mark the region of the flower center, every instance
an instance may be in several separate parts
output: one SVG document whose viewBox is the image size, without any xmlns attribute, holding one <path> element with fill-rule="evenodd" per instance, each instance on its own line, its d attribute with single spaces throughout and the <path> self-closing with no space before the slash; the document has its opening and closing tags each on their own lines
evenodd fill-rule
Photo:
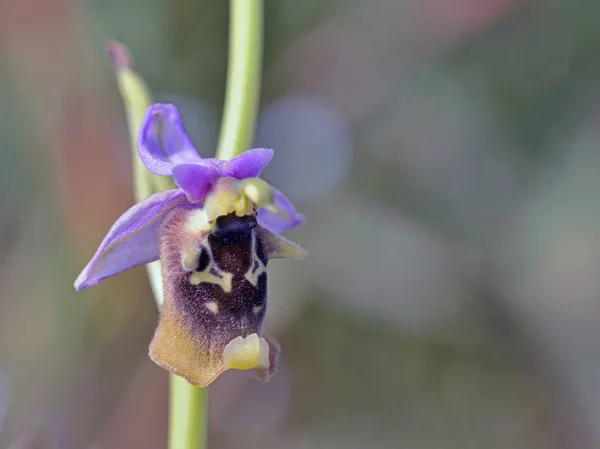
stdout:
<svg viewBox="0 0 600 449">
<path fill-rule="evenodd" d="M 267 209 L 274 209 L 274 195 L 272 189 L 269 184 L 258 178 L 248 178 L 241 180 L 230 178 L 220 178 L 206 198 L 204 206 L 207 221 L 212 222 L 218 218 L 232 214 L 238 217 L 253 215 L 259 207 L 263 207 Z"/>
</svg>

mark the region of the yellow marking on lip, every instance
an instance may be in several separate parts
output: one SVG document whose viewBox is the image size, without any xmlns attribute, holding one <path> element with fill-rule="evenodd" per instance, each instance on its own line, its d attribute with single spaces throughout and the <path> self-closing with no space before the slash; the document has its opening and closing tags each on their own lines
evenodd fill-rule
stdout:
<svg viewBox="0 0 600 449">
<path fill-rule="evenodd" d="M 210 301 L 205 304 L 206 308 L 213 313 L 215 313 L 215 314 L 219 312 L 219 308 L 218 304 L 214 301 Z"/>
<path fill-rule="evenodd" d="M 201 252 L 201 248 L 194 247 L 193 245 L 189 245 L 183 248 L 182 255 L 182 259 L 181 264 L 185 271 L 191 272 L 195 270 L 198 266 L 199 261 L 198 258 Z"/>
<path fill-rule="evenodd" d="M 263 306 L 254 306 L 253 309 L 253 313 L 256 314 L 257 314 L 262 310 Z"/>
<path fill-rule="evenodd" d="M 262 263 L 262 262 L 258 256 L 257 246 L 258 247 L 256 234 L 252 231 L 251 238 L 251 251 L 250 264 L 248 269 L 246 273 L 245 272 L 245 277 L 250 283 L 256 287 L 258 286 L 258 279 L 261 274 L 266 272 L 266 265 Z"/>
<path fill-rule="evenodd" d="M 202 283 L 208 283 L 217 285 L 221 287 L 225 293 L 230 293 L 232 289 L 232 283 L 233 275 L 229 273 L 220 270 L 216 269 L 206 270 L 202 272 L 194 272 L 190 277 L 190 283 L 193 285 L 198 285 Z"/>
<path fill-rule="evenodd" d="M 209 245 L 202 245 L 202 247 L 206 249 L 209 257 L 209 264 L 202 272 L 194 271 L 190 277 L 190 283 L 193 285 L 198 285 L 202 283 L 208 283 L 217 285 L 221 287 L 225 293 L 230 293 L 232 290 L 232 284 L 233 276 L 232 274 L 222 270 L 218 267 L 214 261 L 212 251 Z"/>
</svg>

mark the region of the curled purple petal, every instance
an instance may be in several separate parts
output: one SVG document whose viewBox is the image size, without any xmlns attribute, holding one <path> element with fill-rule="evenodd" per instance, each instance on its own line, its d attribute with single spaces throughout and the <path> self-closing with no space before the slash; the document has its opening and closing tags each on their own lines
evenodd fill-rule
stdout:
<svg viewBox="0 0 600 449">
<path fill-rule="evenodd" d="M 175 183 L 186 192 L 190 201 L 195 202 L 202 201 L 212 187 L 213 183 L 219 175 L 219 171 L 216 167 L 206 164 L 181 164 L 174 167 L 172 173 Z"/>
<path fill-rule="evenodd" d="M 277 213 L 262 208 L 259 210 L 257 218 L 260 225 L 275 233 L 281 233 L 287 231 L 304 223 L 306 220 L 305 216 L 297 212 L 295 208 L 291 202 L 282 192 L 277 189 L 273 188 L 275 199 L 274 205 L 281 212 Z"/>
<path fill-rule="evenodd" d="M 155 193 L 131 207 L 115 222 L 102 242 L 94 256 L 78 277 L 74 284 L 77 291 L 95 285 L 104 279 L 136 266 L 159 259 L 158 230 L 166 213 L 176 207 L 185 203 L 185 193 L 178 189 Z"/>
<path fill-rule="evenodd" d="M 142 124 L 138 140 L 138 151 L 142 161 L 149 171 L 157 175 L 169 176 L 176 164 L 199 162 L 201 159 L 185 130 L 180 114 L 174 105 L 168 104 L 156 104 L 148 108 Z"/>
<path fill-rule="evenodd" d="M 248 150 L 233 159 L 226 161 L 223 165 L 223 176 L 232 177 L 238 179 L 242 179 L 252 177 L 258 177 L 261 172 L 268 164 L 273 157 L 274 151 L 270 149 L 260 148 Z"/>
</svg>

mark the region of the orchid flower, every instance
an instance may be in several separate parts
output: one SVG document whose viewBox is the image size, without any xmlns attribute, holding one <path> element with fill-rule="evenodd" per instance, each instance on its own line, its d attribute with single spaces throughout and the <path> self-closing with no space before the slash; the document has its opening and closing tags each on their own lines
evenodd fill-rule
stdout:
<svg viewBox="0 0 600 449">
<path fill-rule="evenodd" d="M 173 105 L 155 104 L 148 109 L 139 134 L 138 147 L 139 157 L 150 172 L 156 175 L 171 176 L 178 188 L 152 194 L 126 211 L 114 224 L 74 284 L 79 291 L 133 267 L 161 259 L 165 299 L 160 311 L 159 323 L 150 347 L 150 356 L 158 365 L 198 386 L 206 386 L 226 369 L 254 369 L 260 379 L 267 380 L 276 370 L 279 348 L 276 342 L 263 332 L 266 308 L 267 266 L 270 259 L 298 259 L 307 255 L 304 249 L 278 235 L 303 223 L 305 219 L 282 193 L 258 177 L 273 156 L 273 150 L 260 148 L 249 150 L 230 160 L 204 159 L 199 156 L 185 130 L 179 113 Z"/>
</svg>

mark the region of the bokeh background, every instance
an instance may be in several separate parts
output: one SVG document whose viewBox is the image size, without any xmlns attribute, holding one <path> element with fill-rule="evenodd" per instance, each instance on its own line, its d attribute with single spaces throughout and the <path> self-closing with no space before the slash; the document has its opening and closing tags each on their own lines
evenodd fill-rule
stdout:
<svg viewBox="0 0 600 449">
<path fill-rule="evenodd" d="M 585 0 L 266 0 L 264 78 L 260 118 L 255 145 L 276 148 L 276 156 L 264 176 L 285 191 L 310 219 L 305 227 L 288 235 L 310 250 L 305 262 L 271 263 L 269 328 L 283 343 L 283 364 L 278 377 L 264 385 L 230 371 L 211 387 L 211 448 L 240 448 L 600 449 L 600 26 L 600 1 Z M 133 202 L 125 115 L 105 48 L 110 38 L 126 43 L 157 99 L 179 105 L 187 127 L 204 157 L 213 154 L 221 115 L 226 68 L 228 8 L 225 0 L 0 0 L 0 449 L 77 449 L 166 448 L 167 374 L 149 361 L 146 351 L 158 316 L 143 269 L 138 268 L 77 295 L 71 285 L 112 223 Z"/>
</svg>

